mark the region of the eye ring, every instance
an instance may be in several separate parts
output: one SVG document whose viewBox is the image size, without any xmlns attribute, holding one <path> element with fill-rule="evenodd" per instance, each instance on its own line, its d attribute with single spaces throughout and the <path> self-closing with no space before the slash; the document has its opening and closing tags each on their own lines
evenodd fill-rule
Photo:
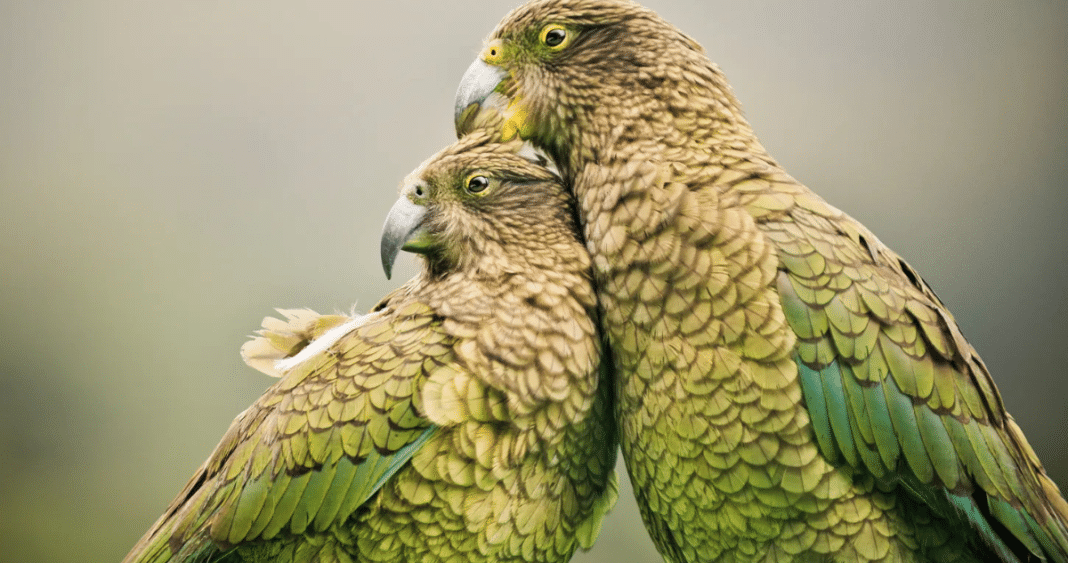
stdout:
<svg viewBox="0 0 1068 563">
<path fill-rule="evenodd" d="M 558 24 L 549 24 L 542 29 L 539 35 L 540 41 L 551 49 L 556 50 L 562 49 L 570 43 L 571 35 L 565 26 Z"/>
<path fill-rule="evenodd" d="M 489 179 L 485 175 L 477 174 L 472 176 L 467 180 L 466 189 L 469 193 L 476 194 L 483 192 L 489 187 L 490 183 Z"/>
</svg>

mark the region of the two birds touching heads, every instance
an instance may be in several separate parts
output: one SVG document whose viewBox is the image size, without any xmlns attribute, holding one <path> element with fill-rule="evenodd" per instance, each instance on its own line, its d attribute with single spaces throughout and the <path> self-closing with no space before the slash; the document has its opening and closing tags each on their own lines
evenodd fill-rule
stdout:
<svg viewBox="0 0 1068 563">
<path fill-rule="evenodd" d="M 241 350 L 248 363 L 280 379 L 237 419 L 189 483 L 128 555 L 125 561 L 483 561 L 562 562 L 593 543 L 617 494 L 614 467 L 619 444 L 649 534 L 666 561 L 951 561 L 1068 561 L 1068 506 L 1004 406 L 986 367 L 937 296 L 912 268 L 861 225 L 791 178 L 758 142 L 726 80 L 697 42 L 637 3 L 626 0 L 535 0 L 506 15 L 462 79 L 455 104 L 458 140 L 410 175 L 386 221 L 380 249 L 387 274 L 401 249 L 423 255 L 425 269 L 360 317 L 283 310 L 286 320 L 266 319 L 259 336 Z M 526 142 L 548 155 L 555 168 L 526 152 Z"/>
</svg>

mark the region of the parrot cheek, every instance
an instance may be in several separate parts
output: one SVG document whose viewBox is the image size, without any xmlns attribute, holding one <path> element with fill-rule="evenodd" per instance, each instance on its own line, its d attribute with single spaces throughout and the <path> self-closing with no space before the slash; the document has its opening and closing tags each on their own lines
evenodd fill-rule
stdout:
<svg viewBox="0 0 1068 563">
<path fill-rule="evenodd" d="M 517 135 L 521 138 L 529 140 L 532 137 L 534 120 L 531 115 L 528 107 L 523 103 L 523 99 L 518 95 L 508 101 L 507 106 L 503 112 L 504 119 L 504 123 L 501 130 L 502 134 L 502 141 L 506 141 L 510 140 Z"/>
</svg>

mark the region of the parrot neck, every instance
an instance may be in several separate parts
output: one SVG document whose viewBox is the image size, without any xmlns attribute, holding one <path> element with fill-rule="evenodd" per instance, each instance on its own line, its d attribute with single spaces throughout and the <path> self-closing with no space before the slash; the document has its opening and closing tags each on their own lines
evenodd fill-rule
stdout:
<svg viewBox="0 0 1068 563">
<path fill-rule="evenodd" d="M 536 137 L 545 140 L 542 147 L 552 156 L 561 173 L 573 187 L 578 198 L 582 198 L 576 178 L 587 165 L 646 161 L 654 159 L 683 164 L 692 169 L 731 167 L 743 159 L 755 166 L 782 170 L 759 141 L 721 71 L 701 53 L 691 53 L 696 71 L 677 76 L 660 67 L 645 67 L 619 84 L 585 84 L 585 88 L 595 88 L 603 94 L 589 99 L 612 99 L 614 103 L 574 103 L 565 115 L 557 116 L 548 130 L 536 133 Z"/>
<path fill-rule="evenodd" d="M 556 293 L 550 301 L 558 299 L 572 301 L 580 308 L 592 310 L 596 307 L 596 299 L 592 291 L 589 257 L 575 235 L 571 230 L 562 233 L 556 232 L 544 233 L 536 245 L 509 244 L 495 241 L 491 242 L 484 241 L 477 249 L 465 253 L 451 271 L 439 272 L 428 262 L 419 280 L 420 293 L 427 295 L 426 302 L 432 308 L 442 310 L 443 316 L 449 317 L 451 304 L 462 302 L 469 304 L 473 315 L 492 325 L 491 319 L 502 313 L 517 315 L 515 310 L 501 311 L 498 304 L 503 299 L 535 306 L 548 298 L 547 290 Z M 488 307 L 480 309 L 479 304 L 484 302 Z"/>
<path fill-rule="evenodd" d="M 596 336 L 595 318 L 597 301 L 593 290 L 588 257 L 571 234 L 572 243 L 566 255 L 544 262 L 534 259 L 523 261 L 482 259 L 467 269 L 434 279 L 425 272 L 412 294 L 442 320 L 441 330 L 459 344 L 453 348 L 459 365 L 468 366 L 470 376 L 500 393 L 504 400 L 500 406 L 509 414 L 501 420 L 511 420 L 524 437 L 521 444 L 536 444 L 549 454 L 554 453 L 564 435 L 558 427 L 543 423 L 561 420 L 559 409 L 563 408 L 582 420 L 592 407 L 598 387 L 599 346 Z"/>
</svg>

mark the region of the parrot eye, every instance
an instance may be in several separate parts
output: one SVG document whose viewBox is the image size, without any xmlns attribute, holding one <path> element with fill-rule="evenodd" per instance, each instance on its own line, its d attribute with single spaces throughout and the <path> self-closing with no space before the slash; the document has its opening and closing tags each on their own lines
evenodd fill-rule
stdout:
<svg viewBox="0 0 1068 563">
<path fill-rule="evenodd" d="M 490 183 L 488 179 L 485 176 L 477 175 L 470 178 L 467 183 L 467 191 L 470 193 L 478 193 L 482 192 L 488 188 Z"/>
<path fill-rule="evenodd" d="M 555 50 L 561 49 L 569 43 L 570 37 L 568 31 L 564 26 L 557 24 L 551 24 L 544 27 L 540 34 L 540 40 L 549 47 Z"/>
</svg>

